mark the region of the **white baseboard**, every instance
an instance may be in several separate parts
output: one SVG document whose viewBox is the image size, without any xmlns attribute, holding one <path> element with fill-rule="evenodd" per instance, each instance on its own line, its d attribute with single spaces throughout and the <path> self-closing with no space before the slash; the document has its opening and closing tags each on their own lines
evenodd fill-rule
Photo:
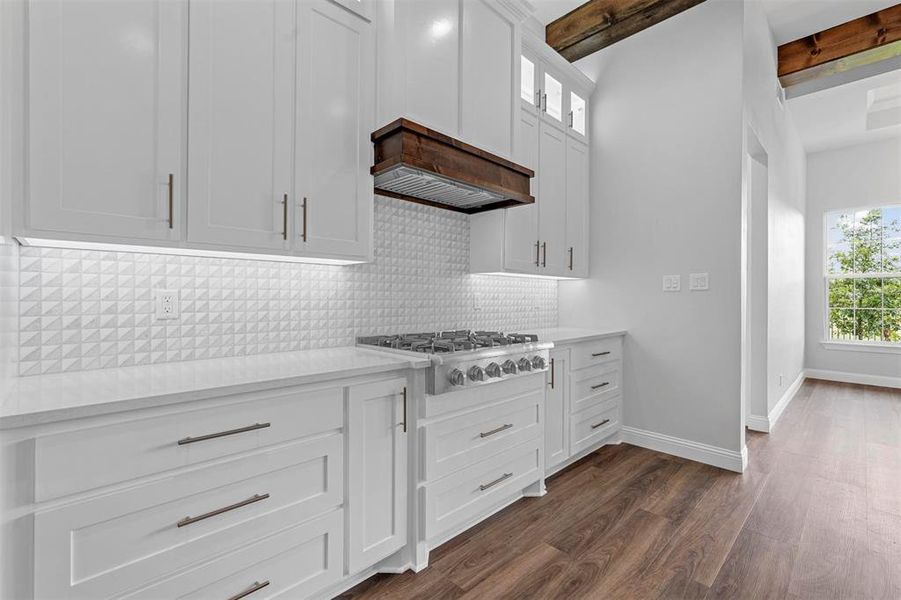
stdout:
<svg viewBox="0 0 901 600">
<path fill-rule="evenodd" d="M 726 449 L 645 430 L 629 427 L 622 427 L 622 438 L 623 442 L 725 469 L 741 473 L 747 463 L 747 452 L 745 447 L 741 452 Z"/>
<path fill-rule="evenodd" d="M 774 427 L 781 416 L 802 385 L 807 375 L 806 371 L 802 370 L 797 377 L 788 388 L 767 416 L 751 415 L 746 415 L 746 428 L 756 431 L 767 433 L 771 432 Z"/>
<path fill-rule="evenodd" d="M 808 378 L 825 380 L 838 382 L 858 384 L 892 388 L 901 388 L 901 377 L 881 376 L 847 372 L 816 369 L 806 369 L 806 375 Z"/>
</svg>

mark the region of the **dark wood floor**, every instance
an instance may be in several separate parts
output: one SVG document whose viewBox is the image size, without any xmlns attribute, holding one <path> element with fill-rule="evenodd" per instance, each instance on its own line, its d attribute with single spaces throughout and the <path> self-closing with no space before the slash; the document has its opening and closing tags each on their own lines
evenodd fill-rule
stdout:
<svg viewBox="0 0 901 600">
<path fill-rule="evenodd" d="M 806 382 L 771 435 L 748 432 L 749 469 L 740 475 L 628 445 L 606 447 L 548 481 L 547 496 L 522 500 L 432 552 L 429 567 L 419 574 L 378 575 L 345 594 L 344 598 L 480 598 L 720 598 L 901 599 L 901 391 L 814 381 Z"/>
</svg>

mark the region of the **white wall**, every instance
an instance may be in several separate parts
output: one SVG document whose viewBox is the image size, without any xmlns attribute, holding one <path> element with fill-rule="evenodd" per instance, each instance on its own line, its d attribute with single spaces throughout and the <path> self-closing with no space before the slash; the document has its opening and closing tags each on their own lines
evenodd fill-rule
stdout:
<svg viewBox="0 0 901 600">
<path fill-rule="evenodd" d="M 881 377 L 899 378 L 897 383 L 901 384 L 901 353 L 881 353 L 826 349 L 821 343 L 825 337 L 823 254 L 824 213 L 830 210 L 901 203 L 901 138 L 816 153 L 809 155 L 807 165 L 807 205 L 808 209 L 806 267 L 807 276 L 806 295 L 807 312 L 806 327 L 807 348 L 806 357 L 806 368 Z"/>
<path fill-rule="evenodd" d="M 578 66 L 599 82 L 591 101 L 591 271 L 589 280 L 560 283 L 559 318 L 561 326 L 613 326 L 628 329 L 624 352 L 624 425 L 740 452 L 744 445 L 740 399 L 740 271 L 742 123 L 741 68 L 742 4 L 725 0 L 710 0 L 580 61 Z M 709 292 L 688 292 L 689 272 L 710 272 Z M 662 275 L 682 274 L 682 293 L 662 293 Z"/>
<path fill-rule="evenodd" d="M 778 90 L 776 44 L 760 2 L 744 2 L 744 37 L 743 85 L 746 127 L 752 130 L 768 155 L 768 224 L 766 237 L 768 242 L 767 319 L 766 328 L 767 350 L 766 410 L 755 414 L 766 418 L 804 369 L 805 249 L 804 243 L 806 154 L 790 114 L 777 99 Z"/>
</svg>

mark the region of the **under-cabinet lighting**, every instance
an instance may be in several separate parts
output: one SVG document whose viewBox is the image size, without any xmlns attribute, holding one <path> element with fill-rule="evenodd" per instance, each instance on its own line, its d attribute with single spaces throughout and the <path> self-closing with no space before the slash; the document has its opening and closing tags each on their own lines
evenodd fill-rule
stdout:
<svg viewBox="0 0 901 600">
<path fill-rule="evenodd" d="M 575 277 L 544 275 L 523 273 L 501 272 L 481 272 L 479 273 L 471 273 L 471 275 L 501 276 L 510 277 L 538 279 L 553 280 L 578 280 L 581 278 Z"/>
<path fill-rule="evenodd" d="M 332 265 L 341 266 L 364 263 L 367 261 L 308 257 L 288 255 L 266 254 L 170 247 L 130 245 L 94 242 L 47 239 L 24 237 L 16 237 L 19 243 L 24 246 L 116 252 L 147 253 L 151 254 L 236 259 L 247 260 Z"/>
</svg>

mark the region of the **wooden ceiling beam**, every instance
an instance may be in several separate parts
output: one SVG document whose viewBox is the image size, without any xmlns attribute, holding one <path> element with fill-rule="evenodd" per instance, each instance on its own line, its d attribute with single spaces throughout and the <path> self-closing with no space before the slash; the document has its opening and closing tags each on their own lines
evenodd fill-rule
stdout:
<svg viewBox="0 0 901 600">
<path fill-rule="evenodd" d="M 874 51 L 884 46 L 894 45 L 901 40 L 901 3 L 894 6 L 782 45 L 778 47 L 778 74 L 784 85 L 809 78 L 799 74 L 811 68 L 815 77 L 820 73 L 830 73 L 831 69 L 822 67 L 842 61 L 858 66 L 889 58 L 896 53 L 890 50 Z M 853 59 L 857 55 L 864 56 Z"/>
<path fill-rule="evenodd" d="M 568 60 L 573 62 L 671 17 L 700 3 L 705 0 L 590 0 L 572 11 L 547 25 L 545 34 L 547 43 Z"/>
</svg>

